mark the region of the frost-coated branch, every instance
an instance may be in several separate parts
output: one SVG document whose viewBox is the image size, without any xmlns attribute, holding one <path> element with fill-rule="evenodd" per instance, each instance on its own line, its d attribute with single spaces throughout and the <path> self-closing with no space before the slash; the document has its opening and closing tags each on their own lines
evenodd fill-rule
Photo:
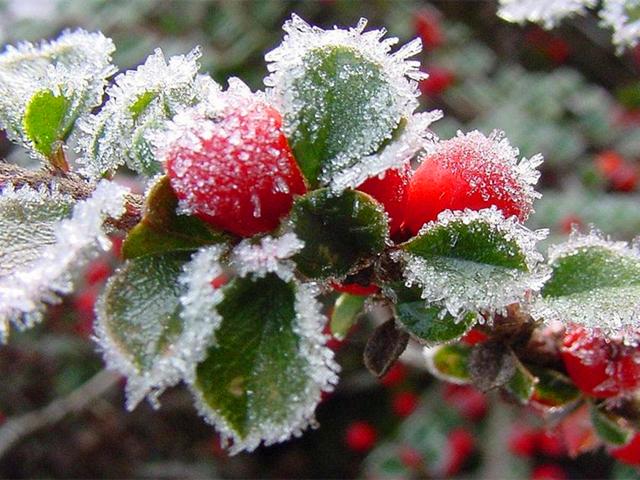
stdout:
<svg viewBox="0 0 640 480">
<path fill-rule="evenodd" d="M 117 383 L 119 376 L 106 370 L 102 370 L 81 386 L 66 396 L 54 400 L 43 408 L 18 416 L 10 418 L 0 427 L 0 459 L 5 455 L 15 444 L 25 437 L 41 429 L 55 424 L 68 415 L 74 413 L 78 413 L 85 409 Z"/>
</svg>

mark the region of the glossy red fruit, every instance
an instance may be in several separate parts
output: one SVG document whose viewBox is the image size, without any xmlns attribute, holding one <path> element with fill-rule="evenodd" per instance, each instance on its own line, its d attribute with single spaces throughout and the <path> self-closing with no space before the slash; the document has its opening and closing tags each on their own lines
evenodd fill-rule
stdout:
<svg viewBox="0 0 640 480">
<path fill-rule="evenodd" d="M 404 213 L 406 206 L 409 185 L 412 172 L 411 166 L 407 163 L 404 167 L 397 169 L 391 169 L 378 176 L 371 177 L 356 188 L 358 190 L 368 194 L 382 204 L 390 220 L 389 226 L 391 236 L 399 231 L 404 217 Z"/>
<path fill-rule="evenodd" d="M 361 421 L 357 421 L 350 424 L 347 428 L 345 434 L 345 442 L 349 449 L 359 453 L 367 451 L 374 447 L 377 439 L 377 433 L 374 427 L 367 422 Z"/>
<path fill-rule="evenodd" d="M 543 464 L 535 467 L 531 474 L 531 480 L 565 480 L 568 478 L 566 473 L 564 469 L 560 466 L 555 464 Z"/>
<path fill-rule="evenodd" d="M 422 93 L 425 95 L 432 97 L 441 95 L 450 87 L 455 83 L 455 74 L 450 70 L 445 68 L 434 66 L 432 66 L 427 69 L 428 77 L 420 82 L 419 86 Z"/>
<path fill-rule="evenodd" d="M 619 342 L 606 339 L 603 335 L 596 332 L 591 332 L 582 327 L 576 325 L 567 328 L 563 341 L 563 346 L 561 353 L 567 372 L 572 380 L 579 389 L 588 395 L 598 398 L 606 398 L 632 392 L 640 387 L 640 358 L 638 348 L 624 345 Z"/>
<path fill-rule="evenodd" d="M 447 457 L 444 471 L 447 478 L 455 475 L 459 472 L 475 449 L 475 440 L 471 432 L 462 427 L 458 427 L 450 432 L 447 439 L 445 450 Z"/>
<path fill-rule="evenodd" d="M 439 214 L 446 210 L 478 210 L 494 206 L 501 210 L 505 217 L 515 216 L 523 222 L 532 210 L 533 199 L 537 197 L 531 185 L 537 181 L 537 173 L 534 168 L 536 163 L 518 164 L 517 153 L 499 133 L 493 133 L 488 138 L 477 130 L 439 143 L 435 150 L 425 158 L 421 165 L 414 173 L 410 184 L 404 226 L 415 235 L 425 223 L 436 220 Z"/>
<path fill-rule="evenodd" d="M 630 465 L 636 466 L 640 466 L 640 434 L 636 434 L 628 444 L 621 447 L 612 449 L 610 452 L 612 457 L 623 463 Z"/>
<path fill-rule="evenodd" d="M 413 413 L 416 409 L 418 405 L 419 401 L 419 397 L 415 393 L 406 391 L 395 394 L 392 400 L 392 409 L 395 415 L 402 418 L 407 417 Z"/>
<path fill-rule="evenodd" d="M 282 130 L 282 119 L 280 113 L 270 106 L 254 97 L 228 95 L 226 106 L 213 120 L 200 118 L 195 114 L 185 114 L 176 120 L 177 130 L 180 134 L 165 147 L 164 155 L 166 171 L 176 195 L 185 208 L 216 227 L 244 237 L 273 230 L 290 210 L 294 195 L 304 193 L 306 189 L 303 178 Z"/>
</svg>

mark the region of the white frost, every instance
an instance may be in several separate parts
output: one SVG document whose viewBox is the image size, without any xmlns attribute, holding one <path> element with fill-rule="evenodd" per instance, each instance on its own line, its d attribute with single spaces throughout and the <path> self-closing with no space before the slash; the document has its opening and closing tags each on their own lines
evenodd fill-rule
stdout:
<svg viewBox="0 0 640 480">
<path fill-rule="evenodd" d="M 259 239 L 258 243 L 251 239 L 246 239 L 240 242 L 232 251 L 230 263 L 242 278 L 250 274 L 256 278 L 263 278 L 269 273 L 275 273 L 284 281 L 289 281 L 293 279 L 296 266 L 291 257 L 304 248 L 304 243 L 293 233 L 287 233 L 282 236 L 275 238 L 268 236 Z"/>
<path fill-rule="evenodd" d="M 613 29 L 613 44 L 617 46 L 618 53 L 621 53 L 627 47 L 633 47 L 637 45 L 640 39 L 640 0 L 604 0 L 603 5 L 599 12 L 602 25 Z"/>
<path fill-rule="evenodd" d="M 55 241 L 42 250 L 39 259 L 5 277 L 0 278 L 0 341 L 6 336 L 11 322 L 18 328 L 26 328 L 41 320 L 46 304 L 58 303 L 61 296 L 72 292 L 74 275 L 101 251 L 107 251 L 112 245 L 103 228 L 103 224 L 106 218 L 119 218 L 124 212 L 124 198 L 129 190 L 110 181 L 100 181 L 91 197 L 76 204 L 71 218 L 60 220 L 55 227 Z M 23 193 L 5 189 L 2 195 L 22 195 Z"/>
<path fill-rule="evenodd" d="M 500 5 L 498 16 L 509 22 L 521 23 L 530 22 L 538 23 L 549 29 L 552 28 L 565 18 L 573 15 L 584 14 L 588 8 L 592 8 L 596 6 L 598 0 L 499 0 Z"/>
</svg>

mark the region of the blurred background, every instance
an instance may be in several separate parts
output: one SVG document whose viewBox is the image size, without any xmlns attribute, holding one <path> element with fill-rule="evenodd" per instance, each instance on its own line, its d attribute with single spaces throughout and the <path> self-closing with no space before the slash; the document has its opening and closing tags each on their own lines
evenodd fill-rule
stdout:
<svg viewBox="0 0 640 480">
<path fill-rule="evenodd" d="M 342 342 L 332 341 L 343 370 L 337 390 L 323 400 L 316 413 L 320 427 L 295 440 L 280 445 L 230 457 L 225 454 L 213 429 L 197 416 L 189 393 L 182 387 L 165 392 L 159 412 L 145 404 L 128 414 L 123 403 L 123 382 L 101 373 L 102 361 L 91 340 L 93 306 L 98 292 L 118 261 L 119 240 L 115 239 L 113 252 L 89 265 L 77 294 L 51 310 L 48 321 L 34 329 L 14 335 L 9 345 L 0 347 L 0 477 L 99 478 L 129 477 L 144 478 L 429 478 L 640 478 L 635 470 L 611 459 L 602 451 L 589 452 L 590 439 L 583 411 L 561 428 L 545 428 L 544 418 L 467 387 L 438 383 L 426 373 L 419 359 L 406 358 L 380 382 L 362 367 L 362 352 L 370 327 L 365 320 Z M 432 127 L 441 138 L 450 138 L 457 131 L 502 129 L 525 157 L 541 152 L 545 158 L 536 213 L 529 222 L 531 228 L 551 228 L 551 241 L 592 224 L 618 239 L 630 240 L 640 232 L 638 190 L 640 147 L 640 47 L 616 55 L 609 36 L 594 16 L 575 17 L 549 32 L 533 25 L 520 26 L 506 23 L 496 16 L 496 1 L 368 1 L 330 0 L 302 1 L 0 0 L 0 44 L 52 37 L 69 26 L 101 31 L 113 39 L 118 49 L 113 60 L 122 69 L 134 68 L 159 46 L 167 56 L 189 52 L 195 44 L 203 46 L 202 69 L 224 85 L 229 76 L 238 76 L 258 90 L 266 73 L 263 55 L 282 40 L 281 24 L 294 12 L 318 26 L 354 25 L 361 16 L 404 41 L 420 36 L 425 49 L 419 60 L 430 77 L 421 83 L 423 109 L 441 108 L 446 116 Z M 25 153 L 1 138 L 0 154 L 13 162 L 28 164 Z M 22 430 L 2 431 L 3 424 L 20 418 Z"/>
</svg>

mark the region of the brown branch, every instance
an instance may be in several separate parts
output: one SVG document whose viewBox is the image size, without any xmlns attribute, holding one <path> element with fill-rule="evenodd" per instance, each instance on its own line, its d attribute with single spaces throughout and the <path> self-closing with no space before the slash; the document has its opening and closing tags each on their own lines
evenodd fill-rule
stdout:
<svg viewBox="0 0 640 480">
<path fill-rule="evenodd" d="M 102 370 L 88 381 L 66 396 L 56 399 L 43 408 L 18 416 L 9 418 L 0 428 L 0 458 L 9 451 L 17 443 L 25 437 L 39 430 L 57 423 L 69 414 L 78 413 L 94 403 L 96 399 L 102 395 L 118 382 L 119 376 L 113 372 Z"/>
<path fill-rule="evenodd" d="M 76 200 L 82 200 L 88 198 L 94 190 L 94 185 L 73 172 L 50 171 L 46 169 L 36 170 L 31 170 L 0 160 L 0 189 L 9 184 L 17 188 L 27 186 L 37 189 L 42 187 L 51 188 L 55 185 L 59 192 L 70 196 Z M 129 193 L 125 198 L 126 213 L 118 219 L 109 219 L 106 223 L 111 229 L 128 231 L 140 221 L 143 208 L 143 196 Z"/>
</svg>

